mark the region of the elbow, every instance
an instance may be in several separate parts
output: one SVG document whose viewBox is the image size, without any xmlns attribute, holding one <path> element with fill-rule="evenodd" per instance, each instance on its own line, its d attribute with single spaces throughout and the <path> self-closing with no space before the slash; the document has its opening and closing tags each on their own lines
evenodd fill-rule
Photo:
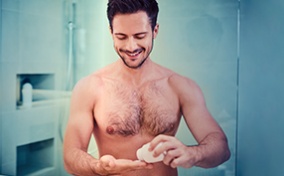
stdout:
<svg viewBox="0 0 284 176">
<path fill-rule="evenodd" d="M 64 157 L 64 168 L 67 173 L 72 174 L 72 172 L 68 164 L 66 163 L 68 163 Z"/>
<path fill-rule="evenodd" d="M 73 168 L 69 166 L 71 165 L 68 165 L 64 160 L 64 168 L 67 173 L 72 175 L 76 175 L 73 169 L 71 169 Z"/>
<path fill-rule="evenodd" d="M 64 154 L 63 158 L 63 162 L 65 171 L 70 174 L 74 174 L 72 170 L 72 168 L 69 160 L 68 159 L 67 155 L 64 153 L 63 156 Z"/>
<path fill-rule="evenodd" d="M 221 146 L 222 150 L 219 150 L 219 160 L 214 167 L 215 167 L 224 163 L 229 160 L 231 156 L 231 152 L 229 148 L 229 146 L 227 140 L 225 140 L 227 141 L 223 143 L 223 147 L 222 148 Z"/>
<path fill-rule="evenodd" d="M 225 141 L 227 142 L 225 142 L 224 153 L 224 162 L 228 161 L 230 159 L 231 155 L 231 151 L 230 151 L 228 142 L 227 137 Z"/>
<path fill-rule="evenodd" d="M 222 147 L 223 145 L 222 149 L 223 149 L 221 157 L 222 159 L 221 164 L 229 160 L 231 156 L 231 152 L 229 148 L 228 140 L 226 136 L 223 136 L 223 142 Z"/>
<path fill-rule="evenodd" d="M 223 150 L 222 154 L 220 154 L 218 158 L 220 159 L 214 160 L 216 161 L 211 163 L 212 165 L 205 166 L 204 168 L 211 168 L 216 167 L 224 163 L 229 160 L 231 156 L 231 152 L 230 152 L 229 148 L 227 148 Z"/>
<path fill-rule="evenodd" d="M 69 168 L 66 164 L 64 164 L 64 168 L 67 173 L 72 174 L 71 170 Z"/>
<path fill-rule="evenodd" d="M 231 153 L 229 148 L 228 146 L 226 153 L 226 161 L 230 159 L 231 155 Z"/>
<path fill-rule="evenodd" d="M 222 164 L 230 159 L 231 155 L 231 153 L 229 147 L 227 137 L 226 139 L 226 136 L 224 140 L 221 148 L 223 149 L 219 151 L 221 152 L 220 155 L 220 163 L 218 164 Z"/>
<path fill-rule="evenodd" d="M 228 161 L 230 159 L 231 155 L 231 153 L 229 147 L 226 147 L 224 154 L 224 162 Z"/>
<path fill-rule="evenodd" d="M 220 154 L 220 158 L 219 162 L 217 166 L 222 164 L 229 160 L 231 156 L 231 154 L 228 144 L 226 143 L 223 148 Z"/>
</svg>

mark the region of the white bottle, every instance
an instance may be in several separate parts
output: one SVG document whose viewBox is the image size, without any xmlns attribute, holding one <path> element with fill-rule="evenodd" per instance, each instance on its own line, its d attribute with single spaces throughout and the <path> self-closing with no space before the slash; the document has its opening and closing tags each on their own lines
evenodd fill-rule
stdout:
<svg viewBox="0 0 284 176">
<path fill-rule="evenodd" d="M 156 157 L 153 156 L 153 151 L 150 152 L 149 149 L 148 151 L 150 143 L 146 143 L 148 144 L 144 144 L 141 148 L 138 149 L 136 153 L 138 160 L 147 162 L 148 163 L 152 163 L 159 162 L 163 160 L 165 155 L 163 154 L 165 153 L 163 153 Z M 161 143 L 157 145 L 156 148 L 160 147 L 163 144 Z"/>
<path fill-rule="evenodd" d="M 29 83 L 25 83 L 23 86 L 22 91 L 22 95 L 23 105 L 24 107 L 28 107 L 28 108 L 32 106 L 32 90 L 33 88 L 31 84 Z"/>
</svg>

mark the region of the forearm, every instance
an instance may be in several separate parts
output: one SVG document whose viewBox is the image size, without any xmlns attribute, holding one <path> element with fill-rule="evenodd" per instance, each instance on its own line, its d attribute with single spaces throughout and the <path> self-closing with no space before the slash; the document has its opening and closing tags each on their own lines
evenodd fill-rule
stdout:
<svg viewBox="0 0 284 176">
<path fill-rule="evenodd" d="M 226 137 L 221 133 L 215 132 L 217 133 L 212 133 L 207 136 L 200 142 L 198 146 L 195 147 L 197 155 L 198 160 L 196 164 L 194 165 L 205 168 L 210 168 L 215 167 L 221 164 L 226 161 L 230 158 L 230 153 Z"/>
<path fill-rule="evenodd" d="M 97 174 L 96 171 L 95 166 L 97 165 L 98 161 L 98 160 L 94 158 L 86 152 L 82 150 L 75 148 L 71 148 L 73 149 L 69 149 L 66 151 L 64 151 L 64 165 L 67 172 L 73 175 L 92 176 L 99 176 L 98 172 Z"/>
</svg>

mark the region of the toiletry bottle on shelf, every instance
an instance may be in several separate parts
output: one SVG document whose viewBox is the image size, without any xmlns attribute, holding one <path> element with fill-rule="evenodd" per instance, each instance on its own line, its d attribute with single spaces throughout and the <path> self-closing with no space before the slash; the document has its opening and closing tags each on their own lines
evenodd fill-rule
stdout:
<svg viewBox="0 0 284 176">
<path fill-rule="evenodd" d="M 163 153 L 156 157 L 153 156 L 153 151 L 149 152 L 151 151 L 148 150 L 150 143 L 146 143 L 148 144 L 144 144 L 141 148 L 138 149 L 136 153 L 138 160 L 147 162 L 148 163 L 153 163 L 162 161 L 164 158 L 164 153 Z M 161 143 L 157 145 L 156 148 L 160 147 L 163 144 Z"/>
<path fill-rule="evenodd" d="M 25 83 L 23 86 L 22 91 L 22 95 L 23 105 L 24 107 L 28 107 L 28 108 L 32 106 L 32 90 L 33 88 L 31 84 L 29 83 Z"/>
</svg>

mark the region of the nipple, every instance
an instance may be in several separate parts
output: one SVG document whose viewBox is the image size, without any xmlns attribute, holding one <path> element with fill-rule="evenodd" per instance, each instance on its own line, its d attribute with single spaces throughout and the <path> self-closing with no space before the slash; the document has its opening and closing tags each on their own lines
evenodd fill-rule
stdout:
<svg viewBox="0 0 284 176">
<path fill-rule="evenodd" d="M 110 134 L 114 134 L 114 128 L 112 126 L 108 126 L 106 130 L 107 133 Z"/>
</svg>

